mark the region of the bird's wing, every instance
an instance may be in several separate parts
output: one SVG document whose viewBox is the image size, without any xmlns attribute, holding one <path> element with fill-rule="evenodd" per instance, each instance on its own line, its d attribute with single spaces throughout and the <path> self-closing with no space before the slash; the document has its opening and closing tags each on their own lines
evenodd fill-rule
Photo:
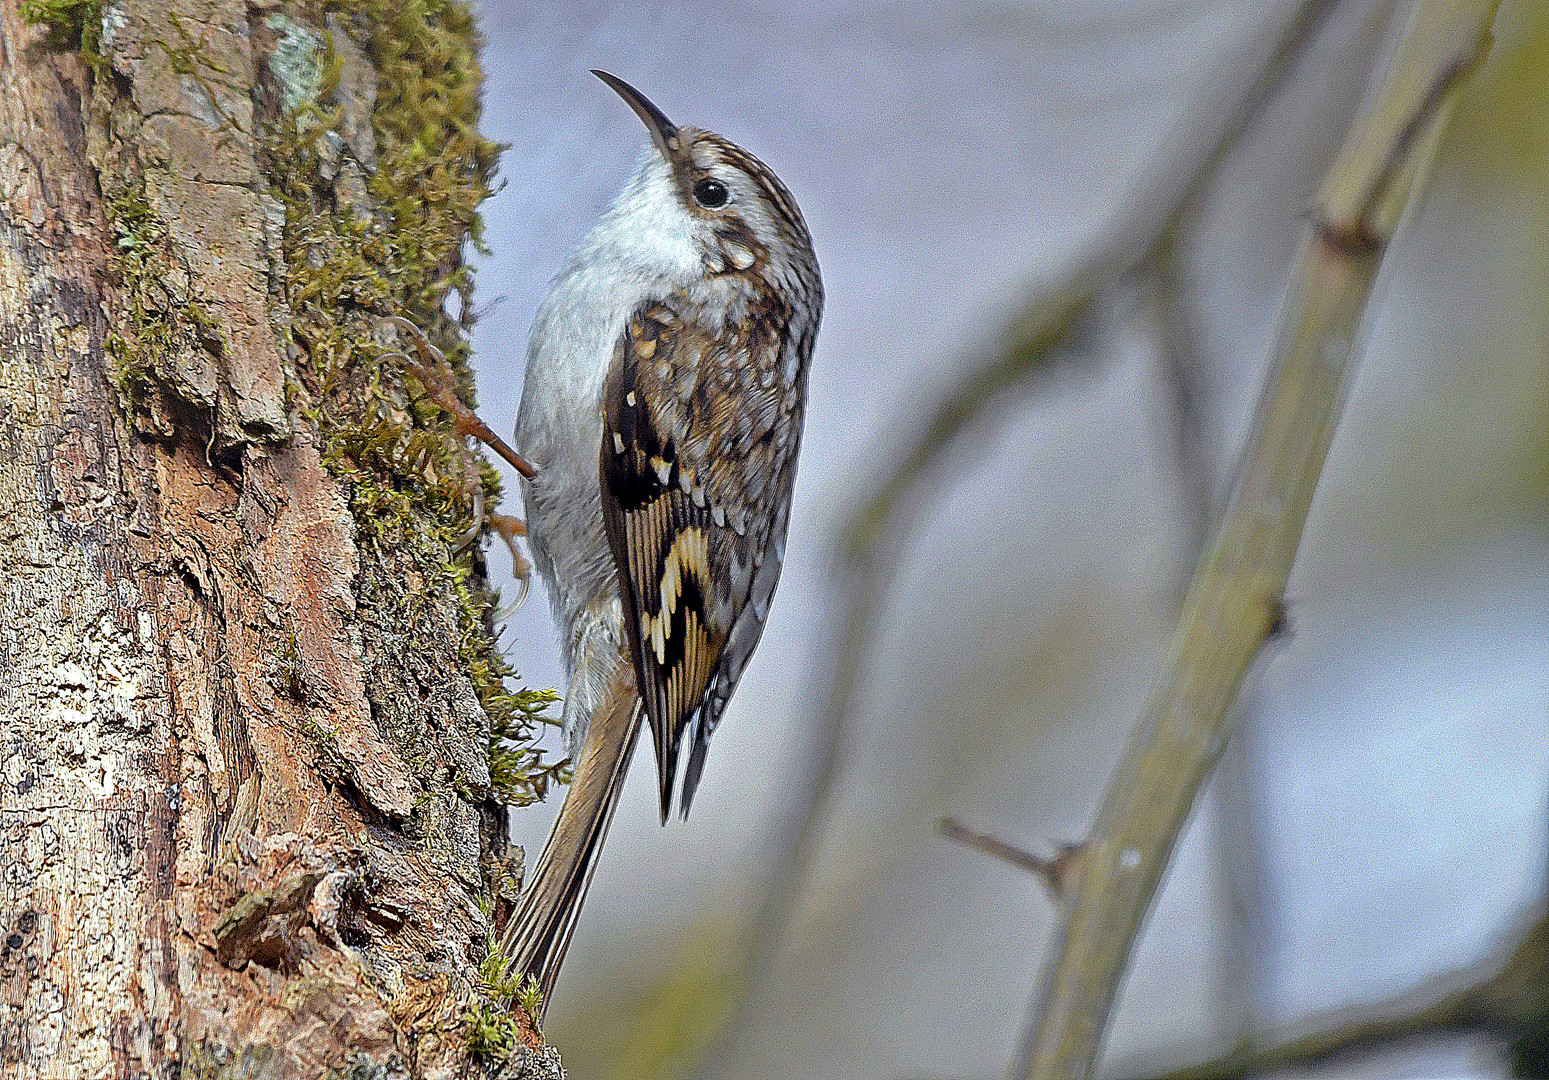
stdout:
<svg viewBox="0 0 1549 1080">
<path fill-rule="evenodd" d="M 681 313 L 690 306 L 673 296 L 637 309 L 617 344 L 605 394 L 600 470 L 605 527 L 619 572 L 640 691 L 655 738 L 663 818 L 670 812 L 680 749 L 689 726 L 695 728 L 679 804 L 685 816 L 692 800 L 709 737 L 757 641 L 779 573 L 801 424 L 804 368 L 796 351 L 811 343 L 789 341 L 789 313 L 770 318 L 721 321 L 713 330 Z"/>
</svg>

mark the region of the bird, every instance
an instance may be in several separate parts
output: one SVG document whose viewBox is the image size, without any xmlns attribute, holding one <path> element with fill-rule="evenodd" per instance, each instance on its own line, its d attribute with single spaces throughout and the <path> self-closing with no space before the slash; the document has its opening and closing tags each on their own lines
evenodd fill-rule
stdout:
<svg viewBox="0 0 1549 1080">
<path fill-rule="evenodd" d="M 782 566 L 806 402 L 808 370 L 822 313 L 823 287 L 809 229 L 790 191 L 762 161 L 721 135 L 674 123 L 637 89 L 606 71 L 592 71 L 634 111 L 650 133 L 635 170 L 559 271 L 535 315 L 514 438 L 533 471 L 523 482 L 526 533 L 534 567 L 547 587 L 560 637 L 566 690 L 560 721 L 575 773 L 555 825 L 501 940 L 505 957 L 549 999 L 620 793 L 642 720 L 652 732 L 662 824 L 689 811 L 705 766 L 709 741 L 761 636 Z"/>
</svg>

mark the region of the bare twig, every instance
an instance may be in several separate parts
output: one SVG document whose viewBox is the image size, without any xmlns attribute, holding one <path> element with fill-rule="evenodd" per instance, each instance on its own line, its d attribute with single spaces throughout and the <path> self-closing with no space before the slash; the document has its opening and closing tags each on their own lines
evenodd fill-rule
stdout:
<svg viewBox="0 0 1549 1080">
<path fill-rule="evenodd" d="M 1388 999 L 1314 1015 L 1269 1037 L 1244 1044 L 1214 1059 L 1155 1074 L 1133 1063 L 1110 1065 L 1106 1073 L 1138 1080 L 1235 1080 L 1306 1069 L 1332 1059 L 1378 1050 L 1404 1040 L 1456 1033 L 1483 1033 L 1506 1039 L 1530 1036 L 1549 1025 L 1549 909 L 1542 900 L 1518 917 L 1479 963 L 1429 979 L 1412 990 Z"/>
<path fill-rule="evenodd" d="M 1239 728 L 1226 742 L 1211 783 L 1213 829 L 1212 865 L 1222 905 L 1218 921 L 1219 953 L 1211 980 L 1211 1005 L 1217 1017 L 1221 1034 L 1235 1045 L 1246 1045 L 1259 1029 L 1256 957 L 1260 954 L 1266 917 L 1264 887 L 1267 876 L 1258 812 L 1261 801 L 1254 790 L 1257 774 L 1250 764 L 1246 733 Z M 1250 706 L 1242 711 L 1251 716 Z"/>
<path fill-rule="evenodd" d="M 1090 1077 L 1133 942 L 1202 782 L 1214 765 L 1229 731 L 1228 711 L 1244 673 L 1279 620 L 1280 599 L 1341 408 L 1357 322 L 1389 238 L 1434 151 L 1458 82 L 1487 54 L 1497 0 L 1422 0 L 1327 179 L 1293 267 L 1282 331 L 1227 515 L 1190 588 L 1185 608 L 1140 721 L 1116 770 L 1074 880 L 1054 952 L 1013 1078 Z"/>
<path fill-rule="evenodd" d="M 881 539 L 892 531 L 895 507 L 921 493 L 915 489 L 941 460 L 942 452 L 999 397 L 1046 363 L 1052 350 L 1105 290 L 1163 252 L 1247 124 L 1275 92 L 1289 63 L 1337 4 L 1337 0 L 1305 0 L 1277 30 L 1273 46 L 1262 60 L 1251 49 L 1202 89 L 1168 144 L 1179 148 L 1163 158 L 1137 186 L 1137 196 L 1124 204 L 1094 249 L 1033 295 L 1007 323 L 1002 336 L 935 405 L 927 419 L 911 427 L 916 434 L 890 458 L 896 463 L 849 520 L 842 539 L 841 555 L 847 563 L 865 562 L 867 554 L 886 548 Z"/>
<path fill-rule="evenodd" d="M 1059 853 L 1051 857 L 1038 856 L 991 835 L 971 830 L 952 818 L 945 818 L 938 824 L 942 835 L 957 842 L 1000 859 L 1034 875 L 1056 900 L 1060 898 L 1083 849 L 1082 845 L 1065 842 L 1058 844 Z"/>
</svg>

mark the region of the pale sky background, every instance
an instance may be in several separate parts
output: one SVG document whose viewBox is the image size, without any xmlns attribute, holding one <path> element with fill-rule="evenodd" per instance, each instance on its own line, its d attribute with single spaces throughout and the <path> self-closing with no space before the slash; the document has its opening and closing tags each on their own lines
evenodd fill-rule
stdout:
<svg viewBox="0 0 1549 1080">
<path fill-rule="evenodd" d="M 729 929 L 750 911 L 766 838 L 808 742 L 831 595 L 827 560 L 835 528 L 916 420 L 1032 284 L 1057 274 L 1198 126 L 1201 95 L 1269 41 L 1288 4 L 1144 2 L 534 4 L 487 0 L 487 134 L 504 143 L 504 190 L 485 208 L 490 257 L 477 259 L 482 319 L 475 332 L 481 413 L 503 431 L 515 415 L 530 319 L 548 279 L 623 181 L 645 136 L 637 118 L 586 69 L 602 66 L 635 84 L 677 122 L 716 129 L 770 163 L 795 194 L 813 231 L 827 289 L 786 567 L 765 638 L 715 738 L 691 821 L 659 827 L 648 750 L 641 749 L 549 1017 L 549 1032 L 578 1078 L 656 1076 L 651 1045 L 681 1045 L 701 1030 L 675 1014 L 696 971 L 723 962 Z M 1429 196 L 1395 248 L 1367 318 L 1368 343 L 1289 589 L 1293 634 L 1258 665 L 1243 699 L 1243 734 L 1184 843 L 1142 943 L 1110 1043 L 1110 1062 L 1182 1065 L 1236 1032 L 1247 1006 L 1262 1025 L 1391 995 L 1480 957 L 1542 896 L 1549 851 L 1549 427 L 1549 93 L 1512 97 L 1510 72 L 1549 62 L 1543 6 L 1505 0 L 1495 57 L 1462 107 Z M 981 426 L 938 500 L 920 507 L 844 752 L 840 801 L 772 993 L 740 1040 L 739 1078 L 886 1080 L 999 1077 L 1025 1020 L 1052 924 L 1052 907 L 1030 880 L 934 834 L 943 814 L 1031 847 L 1083 834 L 1156 665 L 1191 554 L 1163 377 L 1142 294 L 1118 294 L 1070 361 Z M 1204 341 L 1205 439 L 1218 475 L 1229 469 L 1260 382 L 1291 245 L 1387 25 L 1383 3 L 1349 0 L 1233 154 L 1186 241 L 1192 304 Z M 1457 1038 L 1341 1064 L 1326 1076 L 1494 1076 L 1504 1067 L 1489 1042 Z M 501 638 L 518 669 L 536 686 L 559 680 L 547 602 L 537 590 Z M 519 814 L 515 831 L 535 857 L 553 808 Z"/>
</svg>

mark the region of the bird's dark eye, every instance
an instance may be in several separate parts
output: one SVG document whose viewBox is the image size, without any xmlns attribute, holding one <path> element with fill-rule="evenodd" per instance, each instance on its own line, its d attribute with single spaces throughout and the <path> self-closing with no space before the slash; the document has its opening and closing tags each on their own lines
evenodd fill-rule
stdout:
<svg viewBox="0 0 1549 1080">
<path fill-rule="evenodd" d="M 714 209 L 725 205 L 729 197 L 729 193 L 725 185 L 715 179 L 705 179 L 697 183 L 693 190 L 694 199 L 703 207 Z"/>
</svg>

